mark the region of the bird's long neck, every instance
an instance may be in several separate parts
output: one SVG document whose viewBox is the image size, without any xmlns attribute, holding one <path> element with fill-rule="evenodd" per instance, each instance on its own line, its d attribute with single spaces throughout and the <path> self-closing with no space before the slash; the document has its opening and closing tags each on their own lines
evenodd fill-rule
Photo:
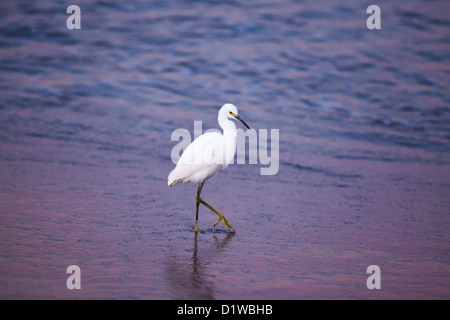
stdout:
<svg viewBox="0 0 450 320">
<path fill-rule="evenodd" d="M 232 162 L 234 158 L 236 150 L 236 134 L 237 136 L 236 128 L 235 124 L 231 121 L 227 119 L 223 123 L 219 122 L 219 125 L 222 127 L 223 131 L 223 137 L 224 159 L 224 165 L 226 166 Z"/>
</svg>

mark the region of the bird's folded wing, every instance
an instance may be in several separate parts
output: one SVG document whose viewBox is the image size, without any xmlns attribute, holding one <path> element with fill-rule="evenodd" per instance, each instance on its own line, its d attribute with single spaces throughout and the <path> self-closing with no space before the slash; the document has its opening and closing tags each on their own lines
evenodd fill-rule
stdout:
<svg viewBox="0 0 450 320">
<path fill-rule="evenodd" d="M 208 168 L 208 166 L 221 164 L 223 161 L 220 156 L 223 146 L 223 136 L 216 132 L 209 132 L 200 136 L 189 145 L 183 153 L 178 162 L 176 167 L 169 175 L 168 179 L 170 184 L 178 180 L 182 180 L 194 175 L 199 172 Z"/>
</svg>

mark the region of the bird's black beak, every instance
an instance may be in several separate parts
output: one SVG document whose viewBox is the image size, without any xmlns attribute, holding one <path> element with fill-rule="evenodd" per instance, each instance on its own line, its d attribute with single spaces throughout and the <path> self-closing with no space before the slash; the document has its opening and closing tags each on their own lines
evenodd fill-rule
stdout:
<svg viewBox="0 0 450 320">
<path fill-rule="evenodd" d="M 235 118 L 240 121 L 243 125 L 249 129 L 251 128 L 237 115 L 236 114 Z"/>
</svg>

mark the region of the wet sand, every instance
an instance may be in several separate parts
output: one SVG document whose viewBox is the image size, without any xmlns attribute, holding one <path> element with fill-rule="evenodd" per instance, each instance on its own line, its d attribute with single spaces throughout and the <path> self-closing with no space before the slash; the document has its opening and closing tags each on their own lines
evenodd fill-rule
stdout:
<svg viewBox="0 0 450 320">
<path fill-rule="evenodd" d="M 0 42 L 0 299 L 450 299 L 449 223 L 450 187 L 449 5 L 444 1 L 398 1 L 382 4 L 382 30 L 367 30 L 365 9 L 372 3 L 334 1 L 320 2 L 222 1 L 218 4 L 155 1 L 148 4 L 81 1 L 82 30 L 66 29 L 65 4 L 11 1 L 1 5 Z M 260 176 L 261 164 L 231 165 L 205 184 L 202 198 L 224 213 L 237 232 L 228 234 L 222 224 L 213 228 L 217 215 L 200 208 L 199 235 L 194 234 L 196 185 L 167 186 L 167 175 L 173 169 L 171 132 L 180 127 L 193 132 L 193 121 L 203 120 L 203 129 L 217 128 L 217 110 L 226 102 L 234 103 L 252 129 L 280 129 L 280 166 L 276 176 Z M 66 267 L 75 264 L 81 268 L 81 290 L 66 289 Z M 381 290 L 368 290 L 366 268 L 375 264 L 381 268 Z"/>
</svg>

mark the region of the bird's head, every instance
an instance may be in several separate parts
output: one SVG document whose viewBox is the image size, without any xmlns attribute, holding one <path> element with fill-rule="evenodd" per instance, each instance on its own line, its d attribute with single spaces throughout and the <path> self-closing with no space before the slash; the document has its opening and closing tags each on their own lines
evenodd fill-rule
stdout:
<svg viewBox="0 0 450 320">
<path fill-rule="evenodd" d="M 251 128 L 239 117 L 237 108 L 233 104 L 227 103 L 228 104 L 224 104 L 219 111 L 219 119 L 221 116 L 229 119 L 238 120 L 246 127 L 249 129 Z"/>
</svg>

